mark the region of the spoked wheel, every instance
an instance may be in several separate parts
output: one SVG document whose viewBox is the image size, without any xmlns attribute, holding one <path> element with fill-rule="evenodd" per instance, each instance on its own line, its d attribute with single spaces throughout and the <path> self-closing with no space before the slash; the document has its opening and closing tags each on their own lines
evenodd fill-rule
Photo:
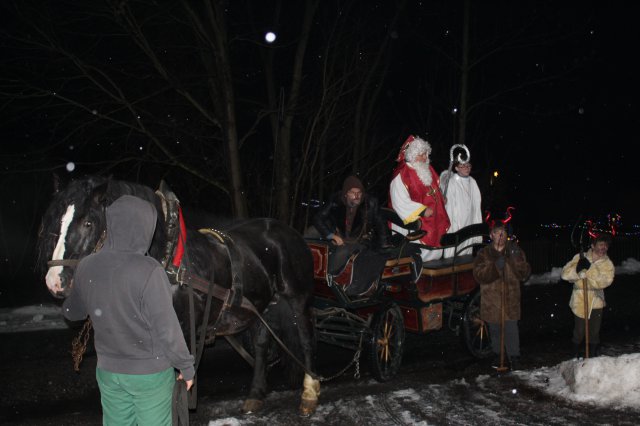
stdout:
<svg viewBox="0 0 640 426">
<path fill-rule="evenodd" d="M 491 343 L 487 324 L 480 319 L 480 293 L 478 290 L 469 301 L 466 307 L 463 317 L 463 330 L 462 337 L 467 348 L 474 357 L 482 359 L 487 358 L 492 355 Z"/>
<path fill-rule="evenodd" d="M 374 314 L 371 325 L 371 338 L 368 344 L 368 350 L 370 366 L 372 374 L 377 381 L 382 382 L 386 382 L 396 375 L 401 365 L 405 333 L 402 313 L 399 307 L 394 303 L 390 303 Z"/>
</svg>

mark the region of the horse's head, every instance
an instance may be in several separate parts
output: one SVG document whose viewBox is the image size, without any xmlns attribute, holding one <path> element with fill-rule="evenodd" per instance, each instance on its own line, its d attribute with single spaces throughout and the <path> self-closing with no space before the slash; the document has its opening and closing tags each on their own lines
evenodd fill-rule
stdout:
<svg viewBox="0 0 640 426">
<path fill-rule="evenodd" d="M 42 270 L 47 270 L 45 280 L 49 291 L 56 297 L 63 298 L 67 296 L 70 290 L 75 266 L 79 260 L 91 253 L 96 249 L 106 228 L 105 213 L 105 208 L 112 200 L 108 199 L 108 190 L 109 180 L 101 177 L 92 177 L 73 181 L 64 189 L 55 193 L 53 200 L 47 209 L 41 225 L 38 244 L 39 266 Z"/>
</svg>

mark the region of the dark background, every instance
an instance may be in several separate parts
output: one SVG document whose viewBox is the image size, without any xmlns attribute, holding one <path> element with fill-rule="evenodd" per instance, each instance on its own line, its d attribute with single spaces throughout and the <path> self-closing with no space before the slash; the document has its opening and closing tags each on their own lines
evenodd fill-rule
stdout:
<svg viewBox="0 0 640 426">
<path fill-rule="evenodd" d="M 229 188 L 229 167 L 223 133 L 174 96 L 177 89 L 189 90 L 217 114 L 216 96 L 209 93 L 195 40 L 178 2 L 158 1 L 109 2 L 18 1 L 1 4 L 0 134 L 2 139 L 0 178 L 0 260 L 2 267 L 1 305 L 13 305 L 32 299 L 50 301 L 40 277 L 34 274 L 34 244 L 41 216 L 53 190 L 54 171 L 64 180 L 94 172 L 156 186 L 161 178 L 168 181 L 183 203 L 231 216 L 231 201 L 222 189 Z M 640 213 L 633 184 L 636 165 L 634 149 L 637 84 L 635 56 L 638 31 L 631 8 L 622 2 L 536 1 L 471 2 L 469 104 L 465 142 L 471 151 L 474 175 L 481 189 L 484 209 L 500 212 L 508 205 L 516 206 L 514 224 L 522 238 L 565 238 L 579 215 L 605 221 L 608 214 L 620 214 L 623 233 L 634 234 Z M 458 115 L 452 111 L 459 106 L 464 1 L 322 1 L 316 11 L 302 69 L 302 100 L 295 113 L 291 159 L 293 176 L 311 184 L 294 202 L 291 223 L 302 231 L 314 206 L 339 186 L 348 173 L 358 173 L 372 192 L 385 202 L 395 155 L 409 133 L 427 138 L 433 146 L 432 163 L 438 172 L 448 167 L 450 146 L 459 141 Z M 274 51 L 276 80 L 286 95 L 305 2 L 223 2 L 239 127 L 244 141 L 240 150 L 250 216 L 273 216 L 274 135 L 265 118 L 276 113 L 266 106 L 264 49 Z M 162 80 L 119 24 L 122 15 L 108 13 L 130 6 L 163 64 L 178 77 Z M 355 165 L 348 154 L 357 137 L 353 120 L 357 106 L 352 102 L 359 87 L 366 91 L 373 118 L 366 126 L 366 155 Z M 109 84 L 109 79 L 136 102 L 150 133 L 145 135 L 119 123 L 132 119 L 96 87 Z M 327 75 L 336 86 L 343 75 L 355 92 L 344 91 L 335 101 L 336 114 L 324 122 L 322 136 L 310 132 L 329 90 Z M 200 179 L 178 167 L 150 142 L 152 137 L 165 142 L 180 161 L 208 178 Z M 305 147 L 320 147 L 324 149 L 316 162 L 324 167 L 309 168 L 302 161 Z M 262 42 L 265 30 L 274 30 L 279 36 L 272 47 Z M 94 84 L 78 72 L 78 63 L 89 64 Z M 342 64 L 342 71 L 328 74 L 326 58 Z M 373 84 L 362 88 L 378 60 Z M 71 173 L 64 168 L 69 161 L 76 166 Z M 562 226 L 549 232 L 550 222 Z"/>
</svg>

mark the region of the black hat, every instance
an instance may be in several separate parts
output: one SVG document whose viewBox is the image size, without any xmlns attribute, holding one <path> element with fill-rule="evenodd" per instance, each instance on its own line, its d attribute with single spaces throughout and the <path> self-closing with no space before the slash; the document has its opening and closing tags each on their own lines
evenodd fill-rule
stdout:
<svg viewBox="0 0 640 426">
<path fill-rule="evenodd" d="M 343 196 L 350 190 L 354 188 L 360 189 L 363 193 L 365 191 L 363 185 L 361 181 L 358 177 L 351 175 L 346 178 L 343 183 L 342 190 L 342 194 Z"/>
</svg>

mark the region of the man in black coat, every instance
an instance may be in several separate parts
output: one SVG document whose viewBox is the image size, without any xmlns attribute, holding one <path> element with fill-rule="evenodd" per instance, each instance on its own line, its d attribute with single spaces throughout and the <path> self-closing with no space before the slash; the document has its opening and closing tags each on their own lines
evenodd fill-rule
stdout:
<svg viewBox="0 0 640 426">
<path fill-rule="evenodd" d="M 334 194 L 329 201 L 314 217 L 313 224 L 323 238 L 331 241 L 332 249 L 329 260 L 329 274 L 336 275 L 342 271 L 351 255 L 357 254 L 351 285 L 347 289 L 347 295 L 359 295 L 370 289 L 383 270 L 386 256 L 378 251 L 387 245 L 388 229 L 385 222 L 379 213 L 378 202 L 376 198 L 366 193 L 362 182 L 355 176 L 349 176 L 345 180 L 341 191 Z"/>
</svg>

